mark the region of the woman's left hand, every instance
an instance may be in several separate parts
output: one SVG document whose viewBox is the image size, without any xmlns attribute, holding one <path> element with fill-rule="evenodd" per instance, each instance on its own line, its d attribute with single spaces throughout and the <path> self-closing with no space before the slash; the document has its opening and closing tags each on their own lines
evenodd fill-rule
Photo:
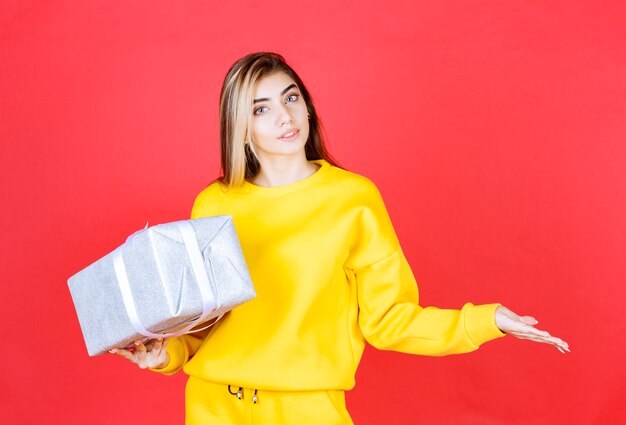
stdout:
<svg viewBox="0 0 626 425">
<path fill-rule="evenodd" d="M 498 306 L 495 315 L 496 325 L 501 331 L 521 339 L 526 339 L 537 342 L 547 343 L 553 345 L 563 353 L 570 352 L 569 345 L 564 341 L 559 338 L 550 335 L 548 332 L 539 330 L 534 327 L 538 322 L 533 316 L 520 316 L 504 306 Z"/>
</svg>

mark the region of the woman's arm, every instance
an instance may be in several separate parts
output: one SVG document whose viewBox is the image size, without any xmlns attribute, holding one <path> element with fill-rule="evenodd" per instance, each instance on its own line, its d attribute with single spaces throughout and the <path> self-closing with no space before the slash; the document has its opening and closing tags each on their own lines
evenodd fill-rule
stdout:
<svg viewBox="0 0 626 425">
<path fill-rule="evenodd" d="M 351 255 L 348 268 L 357 286 L 359 310 L 359 325 L 368 342 L 378 348 L 435 356 L 463 353 L 475 350 L 485 342 L 510 334 L 519 338 L 552 344 L 562 351 L 569 348 L 565 342 L 533 327 L 538 322 L 532 317 L 521 317 L 499 303 L 480 305 L 466 304 L 459 310 L 424 307 L 419 304 L 419 293 L 415 279 L 398 243 L 396 235 L 380 194 L 374 185 L 370 183 L 363 191 L 361 207 L 352 237 Z"/>
</svg>

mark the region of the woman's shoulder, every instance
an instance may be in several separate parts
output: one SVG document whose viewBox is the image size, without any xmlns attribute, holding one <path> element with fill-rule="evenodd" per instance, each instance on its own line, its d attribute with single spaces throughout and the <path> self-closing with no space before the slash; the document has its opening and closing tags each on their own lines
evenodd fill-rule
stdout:
<svg viewBox="0 0 626 425">
<path fill-rule="evenodd" d="M 380 193 L 378 188 L 374 182 L 366 176 L 335 166 L 331 166 L 330 180 L 333 185 L 337 187 L 337 189 L 351 192 L 353 194 L 359 194 L 368 197 L 380 197 Z"/>
<path fill-rule="evenodd" d="M 236 186 L 230 187 L 222 182 L 221 178 L 217 178 L 211 182 L 196 196 L 195 203 L 197 205 L 203 205 L 207 204 L 218 205 L 225 204 L 248 194 L 250 190 L 246 185 Z"/>
<path fill-rule="evenodd" d="M 209 183 L 209 185 L 204 188 L 196 197 L 196 201 L 214 197 L 221 196 L 226 190 L 224 186 L 219 179 L 215 179 L 215 180 Z"/>
<path fill-rule="evenodd" d="M 218 214 L 219 209 L 225 204 L 227 190 L 225 185 L 221 183 L 218 178 L 207 185 L 196 197 L 192 209 L 192 217 L 198 217 Z"/>
</svg>

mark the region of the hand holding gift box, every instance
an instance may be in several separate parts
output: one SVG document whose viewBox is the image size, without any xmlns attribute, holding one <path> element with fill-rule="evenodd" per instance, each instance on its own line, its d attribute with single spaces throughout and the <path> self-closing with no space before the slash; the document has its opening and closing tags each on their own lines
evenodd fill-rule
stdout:
<svg viewBox="0 0 626 425">
<path fill-rule="evenodd" d="M 255 293 L 234 227 L 231 216 L 217 216 L 157 225 L 135 233 L 123 245 L 70 278 L 68 283 L 89 355 L 102 354 L 112 348 L 129 346 L 133 341 L 177 336 L 190 331 L 198 325 L 219 317 L 236 306 L 253 298 Z"/>
</svg>

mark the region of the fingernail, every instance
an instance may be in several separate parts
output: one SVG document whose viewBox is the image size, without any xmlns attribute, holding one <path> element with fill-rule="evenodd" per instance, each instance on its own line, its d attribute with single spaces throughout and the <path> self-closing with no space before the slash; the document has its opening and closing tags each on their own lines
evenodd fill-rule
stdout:
<svg viewBox="0 0 626 425">
<path fill-rule="evenodd" d="M 110 349 L 109 352 L 113 354 L 116 353 L 117 350 L 115 349 Z"/>
<path fill-rule="evenodd" d="M 140 341 L 135 341 L 134 345 L 135 344 L 137 347 L 140 343 Z"/>
</svg>

